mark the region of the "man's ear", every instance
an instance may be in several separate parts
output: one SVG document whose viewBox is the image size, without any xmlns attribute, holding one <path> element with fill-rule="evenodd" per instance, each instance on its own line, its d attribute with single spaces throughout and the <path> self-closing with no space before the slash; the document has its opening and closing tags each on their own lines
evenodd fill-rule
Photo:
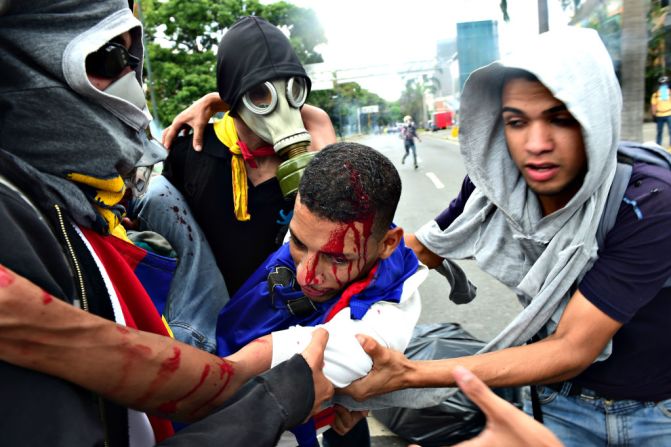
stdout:
<svg viewBox="0 0 671 447">
<path fill-rule="evenodd" d="M 404 230 L 400 227 L 394 227 L 396 228 L 389 229 L 386 233 L 382 238 L 380 242 L 380 249 L 379 258 L 384 259 L 388 258 L 398 246 L 403 238 Z"/>
</svg>

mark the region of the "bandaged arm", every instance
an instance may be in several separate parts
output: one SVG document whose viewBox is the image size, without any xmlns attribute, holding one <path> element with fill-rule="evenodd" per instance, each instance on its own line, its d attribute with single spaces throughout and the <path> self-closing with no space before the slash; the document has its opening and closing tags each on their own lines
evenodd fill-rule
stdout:
<svg viewBox="0 0 671 447">
<path fill-rule="evenodd" d="M 428 274 L 427 268 L 421 263 L 416 273 L 405 281 L 400 303 L 381 301 L 372 306 L 360 321 L 351 319 L 349 306 L 339 312 L 328 322 L 315 327 L 294 326 L 288 329 L 272 333 L 272 367 L 288 359 L 296 353 L 302 352 L 310 341 L 312 331 L 317 327 L 324 327 L 330 333 L 324 356 L 325 363 L 324 373 L 335 387 L 345 387 L 355 380 L 366 375 L 372 367 L 372 361 L 362 348 L 356 337 L 357 334 L 369 335 L 386 347 L 403 352 L 409 343 L 413 330 L 421 311 L 421 302 L 418 287 Z"/>
</svg>

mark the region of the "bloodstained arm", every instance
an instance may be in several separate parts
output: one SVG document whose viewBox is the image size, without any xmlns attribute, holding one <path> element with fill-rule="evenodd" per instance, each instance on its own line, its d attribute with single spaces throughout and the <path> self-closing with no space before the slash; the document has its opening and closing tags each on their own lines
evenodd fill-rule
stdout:
<svg viewBox="0 0 671 447">
<path fill-rule="evenodd" d="M 228 359 L 223 359 L 169 338 L 125 327 L 83 311 L 53 297 L 29 281 L 0 265 L 0 360 L 55 376 L 79 385 L 125 406 L 175 419 L 188 421 L 201 418 L 223 403 L 246 381 L 270 367 L 270 356 L 263 342 L 254 343 Z"/>
</svg>

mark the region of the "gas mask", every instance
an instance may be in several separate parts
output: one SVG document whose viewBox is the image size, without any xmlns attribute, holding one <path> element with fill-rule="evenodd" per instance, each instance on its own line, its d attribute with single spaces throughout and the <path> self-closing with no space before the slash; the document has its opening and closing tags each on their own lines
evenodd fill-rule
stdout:
<svg viewBox="0 0 671 447">
<path fill-rule="evenodd" d="M 290 78 L 267 81 L 252 88 L 244 94 L 238 106 L 236 111 L 240 117 L 253 132 L 265 141 L 272 144 L 276 153 L 285 160 L 278 169 L 277 175 L 283 195 L 287 197 L 296 192 L 303 169 L 315 154 L 306 151 L 312 140 L 304 126 L 300 112 L 300 108 L 305 102 L 308 92 L 307 84 L 304 78 L 299 76 L 295 76 Z"/>
</svg>

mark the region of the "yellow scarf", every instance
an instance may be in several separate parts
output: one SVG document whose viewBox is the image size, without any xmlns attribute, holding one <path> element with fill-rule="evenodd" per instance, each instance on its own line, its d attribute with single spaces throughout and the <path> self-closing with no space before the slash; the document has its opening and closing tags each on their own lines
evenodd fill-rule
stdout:
<svg viewBox="0 0 671 447">
<path fill-rule="evenodd" d="M 242 151 L 238 143 L 239 141 L 233 118 L 227 112 L 222 119 L 214 123 L 214 130 L 217 137 L 223 144 L 227 146 L 233 155 L 231 162 L 232 178 L 232 187 L 234 207 L 234 212 L 237 220 L 242 221 L 248 221 L 251 217 L 248 212 L 248 196 L 247 173 L 244 159 L 242 155 Z"/>
<path fill-rule="evenodd" d="M 95 195 L 93 199 L 94 205 L 99 216 L 103 219 L 107 226 L 109 234 L 110 234 L 128 242 L 132 242 L 128 239 L 125 228 L 121 224 L 121 215 L 117 212 L 113 212 L 113 207 L 121 201 L 125 192 L 125 187 L 123 179 L 119 176 L 109 179 L 102 179 L 78 173 L 71 173 L 66 176 L 71 181 L 89 186 L 95 190 Z"/>
</svg>

